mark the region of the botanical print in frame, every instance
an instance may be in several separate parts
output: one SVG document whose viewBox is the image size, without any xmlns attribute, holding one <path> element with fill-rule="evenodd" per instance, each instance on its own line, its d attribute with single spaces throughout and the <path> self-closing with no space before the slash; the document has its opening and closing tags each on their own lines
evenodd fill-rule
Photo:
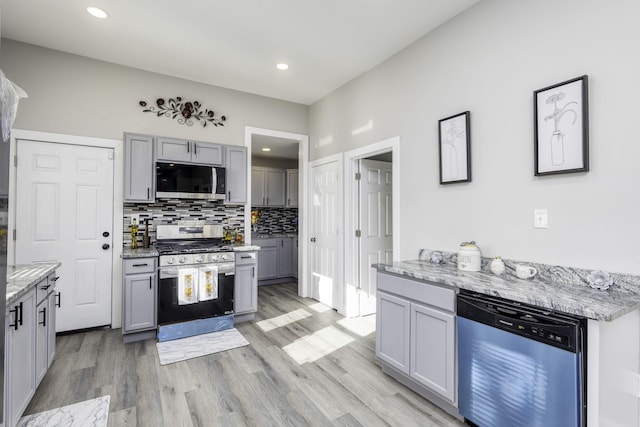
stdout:
<svg viewBox="0 0 640 427">
<path fill-rule="evenodd" d="M 439 150 L 440 184 L 447 184 L 471 181 L 470 148 L 470 111 L 465 112 L 439 120 Z"/>
<path fill-rule="evenodd" d="M 535 172 L 535 176 L 585 171 L 589 171 L 588 138 L 588 77 L 584 75 L 534 92 L 534 130 Z"/>
</svg>

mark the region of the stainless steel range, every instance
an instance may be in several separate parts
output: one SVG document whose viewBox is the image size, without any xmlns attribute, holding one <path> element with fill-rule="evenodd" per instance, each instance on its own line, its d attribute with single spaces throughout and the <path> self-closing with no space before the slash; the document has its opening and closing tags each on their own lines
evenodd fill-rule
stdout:
<svg viewBox="0 0 640 427">
<path fill-rule="evenodd" d="M 159 255 L 158 310 L 158 323 L 161 328 L 165 325 L 233 314 L 235 266 L 235 257 L 231 247 L 222 243 L 223 227 L 218 225 L 207 225 L 199 223 L 190 223 L 177 225 L 157 225 L 157 247 Z"/>
</svg>

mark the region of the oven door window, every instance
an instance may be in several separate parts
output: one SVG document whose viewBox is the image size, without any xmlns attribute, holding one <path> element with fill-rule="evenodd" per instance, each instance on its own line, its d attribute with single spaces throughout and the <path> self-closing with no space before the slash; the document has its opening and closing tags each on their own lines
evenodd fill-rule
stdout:
<svg viewBox="0 0 640 427">
<path fill-rule="evenodd" d="M 177 268 L 162 268 L 159 273 L 158 300 L 158 324 L 166 324 L 201 319 L 224 315 L 233 314 L 234 294 L 234 282 L 235 276 L 233 272 L 217 272 L 217 294 L 213 295 L 213 284 L 216 280 L 211 280 L 212 289 L 207 298 L 196 303 L 183 305 L 179 303 L 179 276 Z M 209 266 L 203 266 L 205 277 Z M 204 291 L 208 290 L 205 282 Z"/>
</svg>

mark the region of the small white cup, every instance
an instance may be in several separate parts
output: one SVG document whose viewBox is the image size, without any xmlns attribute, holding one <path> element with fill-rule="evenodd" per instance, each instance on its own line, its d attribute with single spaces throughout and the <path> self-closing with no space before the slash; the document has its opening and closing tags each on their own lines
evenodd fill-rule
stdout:
<svg viewBox="0 0 640 427">
<path fill-rule="evenodd" d="M 533 267 L 521 264 L 517 264 L 516 267 L 516 275 L 518 278 L 525 279 L 531 278 L 537 274 L 537 269 Z"/>
</svg>

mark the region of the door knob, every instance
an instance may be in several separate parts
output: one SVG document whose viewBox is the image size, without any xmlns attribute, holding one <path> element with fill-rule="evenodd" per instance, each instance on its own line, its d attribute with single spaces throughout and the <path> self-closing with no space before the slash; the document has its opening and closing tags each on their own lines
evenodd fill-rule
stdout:
<svg viewBox="0 0 640 427">
<path fill-rule="evenodd" d="M 105 243 L 105 244 L 102 245 L 102 249 L 106 250 L 109 249 L 110 245 Z"/>
<path fill-rule="evenodd" d="M 316 238 L 314 237 L 313 236 L 310 240 L 312 241 L 310 242 L 316 242 Z"/>
<path fill-rule="evenodd" d="M 102 233 L 103 237 L 109 237 L 110 233 L 107 231 L 106 231 Z"/>
</svg>

